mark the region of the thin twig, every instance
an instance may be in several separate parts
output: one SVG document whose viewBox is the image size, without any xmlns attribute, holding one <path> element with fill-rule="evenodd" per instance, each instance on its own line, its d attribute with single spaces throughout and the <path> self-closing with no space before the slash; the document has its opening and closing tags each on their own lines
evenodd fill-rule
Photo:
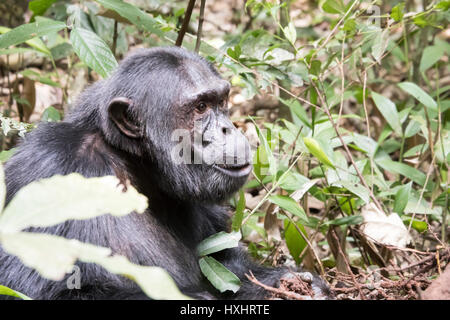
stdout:
<svg viewBox="0 0 450 320">
<path fill-rule="evenodd" d="M 190 20 L 193 9 L 195 4 L 195 0 L 189 0 L 188 6 L 185 13 L 185 17 L 184 17 L 182 26 L 178 34 L 175 45 L 177 46 L 181 46 L 183 42 L 184 35 L 186 34 Z"/>
<path fill-rule="evenodd" d="M 245 274 L 247 275 L 246 276 L 249 280 L 250 281 L 266 290 L 267 291 L 277 294 L 281 295 L 289 299 L 300 300 L 305 300 L 305 297 L 301 295 L 294 292 L 291 292 L 276 288 L 266 285 L 257 280 L 251 271 L 250 270 L 250 275 Z"/>
<path fill-rule="evenodd" d="M 197 36 L 195 50 L 195 52 L 199 52 L 201 42 L 202 30 L 204 20 L 204 16 L 205 6 L 206 0 L 201 0 L 200 10 L 200 14 L 199 18 Z"/>
<path fill-rule="evenodd" d="M 118 36 L 118 21 L 116 20 L 115 19 L 114 24 L 113 39 L 112 48 L 112 52 L 115 57 L 116 55 L 117 40 Z"/>
</svg>

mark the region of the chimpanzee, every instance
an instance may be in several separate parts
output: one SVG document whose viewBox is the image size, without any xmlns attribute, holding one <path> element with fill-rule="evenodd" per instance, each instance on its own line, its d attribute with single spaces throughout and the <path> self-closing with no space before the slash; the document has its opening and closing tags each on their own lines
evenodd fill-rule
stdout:
<svg viewBox="0 0 450 320">
<path fill-rule="evenodd" d="M 284 268 L 267 268 L 252 262 L 242 247 L 227 249 L 212 255 L 241 279 L 242 285 L 238 293 L 221 293 L 212 287 L 200 271 L 196 247 L 205 238 L 218 232 L 229 230 L 229 214 L 221 204 L 243 185 L 252 169 L 248 142 L 228 118 L 227 103 L 230 86 L 210 63 L 197 55 L 177 47 L 140 49 L 126 58 L 109 78 L 93 84 L 81 94 L 73 109 L 61 123 L 42 123 L 25 138 L 5 167 L 8 203 L 20 188 L 35 180 L 76 172 L 88 177 L 115 175 L 124 183 L 128 181 L 141 193 L 149 198 L 149 207 L 144 215 L 133 213 L 124 217 L 102 216 L 91 220 L 69 221 L 53 227 L 36 230 L 111 248 L 114 254 L 124 255 L 137 264 L 162 267 L 169 272 L 182 292 L 194 298 L 205 299 L 229 298 L 236 299 L 260 299 L 266 296 L 265 290 L 249 281 L 245 275 L 251 270 L 257 279 L 270 286 L 277 286 L 280 279 L 289 272 Z M 137 285 L 129 279 L 112 274 L 95 264 L 80 264 L 81 289 L 68 289 L 65 281 L 49 281 L 0 249 L 0 283 L 36 299 L 143 299 L 147 298 Z M 200 162 L 179 161 L 172 150 L 181 141 L 173 138 L 174 129 L 185 130 L 193 140 L 196 133 L 202 135 L 201 144 L 193 144 L 185 160 L 201 153 Z M 300 274 L 311 281 L 318 294 L 328 295 L 327 289 L 320 278 L 305 272 Z"/>
</svg>

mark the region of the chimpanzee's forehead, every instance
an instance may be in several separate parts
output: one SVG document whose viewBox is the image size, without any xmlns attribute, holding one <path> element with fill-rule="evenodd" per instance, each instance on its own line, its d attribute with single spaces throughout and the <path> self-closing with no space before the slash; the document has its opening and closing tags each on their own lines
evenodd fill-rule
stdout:
<svg viewBox="0 0 450 320">
<path fill-rule="evenodd" d="M 224 80 L 206 64 L 190 61 L 184 65 L 182 76 L 182 80 L 183 84 L 182 93 L 185 99 L 194 100 L 203 96 L 213 96 L 222 97 L 228 94 L 230 87 L 229 82 Z"/>
</svg>

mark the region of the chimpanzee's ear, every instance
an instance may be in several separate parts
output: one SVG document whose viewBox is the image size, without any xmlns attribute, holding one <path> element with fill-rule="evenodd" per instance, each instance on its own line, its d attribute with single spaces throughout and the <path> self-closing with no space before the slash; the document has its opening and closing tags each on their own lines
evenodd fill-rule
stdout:
<svg viewBox="0 0 450 320">
<path fill-rule="evenodd" d="M 128 110 L 131 106 L 133 102 L 130 99 L 122 97 L 112 99 L 108 107 L 108 114 L 110 118 L 117 126 L 120 131 L 127 136 L 133 138 L 139 138 L 142 136 L 140 128 L 138 124 L 131 118 Z"/>
</svg>

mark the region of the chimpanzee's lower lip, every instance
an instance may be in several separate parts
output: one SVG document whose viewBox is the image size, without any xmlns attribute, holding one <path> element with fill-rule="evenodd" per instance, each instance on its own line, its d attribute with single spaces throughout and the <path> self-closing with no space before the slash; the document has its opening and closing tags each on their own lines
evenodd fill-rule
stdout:
<svg viewBox="0 0 450 320">
<path fill-rule="evenodd" d="M 249 163 L 242 165 L 236 165 L 214 164 L 213 167 L 218 170 L 230 176 L 236 177 L 240 177 L 248 175 L 251 171 L 253 166 Z"/>
</svg>

